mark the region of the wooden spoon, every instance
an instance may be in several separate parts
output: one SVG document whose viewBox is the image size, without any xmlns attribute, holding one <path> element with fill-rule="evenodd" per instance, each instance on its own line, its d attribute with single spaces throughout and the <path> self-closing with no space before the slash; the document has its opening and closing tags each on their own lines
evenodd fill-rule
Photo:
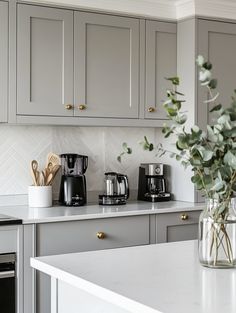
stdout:
<svg viewBox="0 0 236 313">
<path fill-rule="evenodd" d="M 47 181 L 46 183 L 47 187 L 48 185 L 52 185 L 52 183 L 55 177 L 61 166 L 59 165 L 54 165 L 49 174 L 47 177 Z"/>
<path fill-rule="evenodd" d="M 30 164 L 31 174 L 33 180 L 34 186 L 38 186 L 39 184 L 39 180 L 40 174 L 38 170 L 38 162 L 36 160 L 32 160 Z"/>
</svg>

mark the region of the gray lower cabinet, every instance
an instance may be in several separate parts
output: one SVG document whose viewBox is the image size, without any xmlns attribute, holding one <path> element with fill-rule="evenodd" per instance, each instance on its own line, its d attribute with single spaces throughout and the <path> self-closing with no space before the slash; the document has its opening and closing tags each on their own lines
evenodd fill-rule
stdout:
<svg viewBox="0 0 236 313">
<path fill-rule="evenodd" d="M 190 211 L 186 212 L 182 211 L 184 212 L 158 214 L 156 217 L 156 242 L 159 243 L 179 241 L 197 239 L 198 235 L 198 222 L 201 211 Z"/>
<path fill-rule="evenodd" d="M 75 221 L 57 222 L 27 225 L 24 225 L 24 239 L 23 243 L 24 251 L 24 313 L 50 313 L 50 278 L 44 274 L 36 273 L 30 266 L 30 257 L 53 255 L 86 251 L 108 249 L 167 242 L 193 239 L 197 238 L 199 211 L 164 213 L 147 215 L 131 216 Z"/>
<path fill-rule="evenodd" d="M 75 48 L 74 52 L 75 86 L 75 115 L 81 117 L 138 118 L 139 110 L 139 20 L 133 18 L 113 16 L 91 13 L 79 12 L 75 12 L 74 31 L 74 40 Z"/>
<path fill-rule="evenodd" d="M 17 108 L 17 115 L 32 115 L 55 116 L 73 116 L 73 111 L 66 109 L 66 105 L 73 103 L 73 12 L 68 10 L 18 4 L 17 11 Z"/>
<path fill-rule="evenodd" d="M 123 247 L 150 244 L 149 221 L 149 215 L 144 216 L 120 217 L 115 218 L 77 221 L 42 224 L 38 224 L 36 230 L 36 255 L 39 256 L 60 254 L 94 250 Z M 36 301 L 37 313 L 50 313 L 50 278 L 46 275 L 37 273 L 36 286 Z M 106 237 L 99 239 L 99 237 Z"/>
<path fill-rule="evenodd" d="M 232 100 L 230 96 L 233 96 L 236 85 L 236 79 L 235 75 L 236 69 L 236 24 L 216 21 L 198 19 L 198 54 L 202 54 L 206 58 L 208 58 L 213 65 L 213 75 L 218 81 L 217 91 L 221 92 L 217 102 L 225 106 L 229 106 Z M 210 124 L 213 115 L 208 113 L 211 108 L 212 104 L 209 106 L 202 102 L 208 98 L 205 89 L 199 86 L 198 91 L 198 119 L 202 125 Z"/>
<path fill-rule="evenodd" d="M 164 110 L 162 105 L 166 98 L 166 89 L 170 88 L 170 83 L 164 78 L 176 76 L 177 58 L 177 52 L 176 23 L 171 23 L 152 21 L 146 21 L 146 86 L 145 90 L 146 92 L 144 113 L 144 117 L 148 119 L 167 119 L 165 110 Z"/>
<path fill-rule="evenodd" d="M 2 2 L 1 0 L 0 5 L 0 122 L 7 122 L 7 118 L 8 98 L 8 3 L 6 2 Z"/>
</svg>

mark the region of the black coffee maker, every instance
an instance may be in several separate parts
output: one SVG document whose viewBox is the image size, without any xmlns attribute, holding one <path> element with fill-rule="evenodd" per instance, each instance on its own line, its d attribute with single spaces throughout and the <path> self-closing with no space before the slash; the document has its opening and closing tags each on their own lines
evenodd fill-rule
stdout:
<svg viewBox="0 0 236 313">
<path fill-rule="evenodd" d="M 148 201 L 151 202 L 156 202 L 167 201 L 171 200 L 171 195 L 170 193 L 166 191 L 166 182 L 164 177 L 163 168 L 163 164 L 161 163 L 147 163 L 145 164 L 141 164 L 139 168 L 139 172 L 138 195 L 138 200 Z"/>
<path fill-rule="evenodd" d="M 88 164 L 88 158 L 87 156 L 69 153 L 70 154 L 61 154 L 62 173 L 60 189 L 59 201 L 62 205 L 71 206 L 80 206 L 85 205 L 87 201 L 86 182 L 85 174 Z"/>
</svg>

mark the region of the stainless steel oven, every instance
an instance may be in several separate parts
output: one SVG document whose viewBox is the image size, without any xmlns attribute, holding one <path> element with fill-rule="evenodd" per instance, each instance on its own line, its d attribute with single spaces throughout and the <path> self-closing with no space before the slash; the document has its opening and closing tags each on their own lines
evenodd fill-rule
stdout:
<svg viewBox="0 0 236 313">
<path fill-rule="evenodd" d="M 16 257 L 15 253 L 10 253 L 12 254 L 0 254 L 0 312 L 3 313 L 16 313 L 16 280 L 15 269 Z"/>
</svg>

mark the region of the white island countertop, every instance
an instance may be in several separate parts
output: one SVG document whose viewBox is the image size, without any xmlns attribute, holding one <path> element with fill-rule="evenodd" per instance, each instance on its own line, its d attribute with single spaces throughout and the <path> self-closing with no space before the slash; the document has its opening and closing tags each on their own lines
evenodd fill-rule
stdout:
<svg viewBox="0 0 236 313">
<path fill-rule="evenodd" d="M 205 204 L 201 203 L 196 203 L 177 201 L 173 201 L 153 203 L 139 201 L 137 202 L 130 202 L 125 205 L 113 206 L 103 206 L 95 204 L 93 205 L 88 205 L 77 207 L 54 206 L 49 208 L 31 208 L 25 205 L 19 206 L 0 206 L 0 214 L 5 214 L 22 220 L 23 224 L 42 223 L 54 222 L 61 221 L 80 220 L 115 217 L 138 215 L 168 213 L 186 211 L 190 211 L 201 210 Z"/>
<path fill-rule="evenodd" d="M 65 283 L 77 288 L 109 303 L 133 313 L 236 313 L 236 269 L 212 269 L 203 267 L 199 264 L 197 252 L 197 240 L 181 242 L 99 251 L 36 258 L 31 260 L 31 266 Z"/>
</svg>

